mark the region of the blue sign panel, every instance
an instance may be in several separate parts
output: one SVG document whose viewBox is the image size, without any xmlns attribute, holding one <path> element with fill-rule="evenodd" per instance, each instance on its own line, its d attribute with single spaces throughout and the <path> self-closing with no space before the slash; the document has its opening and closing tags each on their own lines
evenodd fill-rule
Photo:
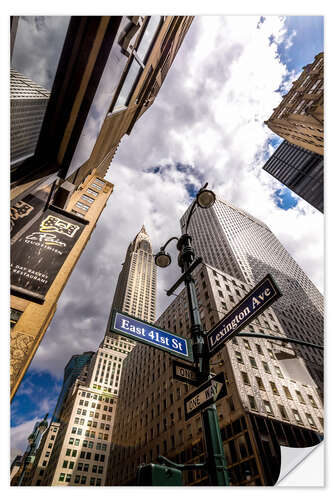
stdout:
<svg viewBox="0 0 333 500">
<path fill-rule="evenodd" d="M 192 362 L 193 358 L 192 348 L 190 340 L 175 334 L 162 330 L 151 324 L 147 323 L 123 313 L 115 311 L 113 311 L 110 327 L 110 330 L 116 333 L 147 344 L 169 352 L 168 353 Z"/>
<path fill-rule="evenodd" d="M 281 294 L 271 275 L 269 273 L 261 282 L 257 284 L 255 288 L 250 292 L 207 334 L 207 344 L 210 355 L 214 354 L 224 345 L 225 341 L 235 334 L 262 312 L 273 302 L 279 298 Z"/>
</svg>

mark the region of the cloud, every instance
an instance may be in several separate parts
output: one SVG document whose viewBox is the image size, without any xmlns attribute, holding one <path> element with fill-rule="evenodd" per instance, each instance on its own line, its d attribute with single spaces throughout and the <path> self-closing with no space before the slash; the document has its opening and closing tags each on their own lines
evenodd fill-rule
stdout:
<svg viewBox="0 0 333 500">
<path fill-rule="evenodd" d="M 289 44 L 296 38 L 287 33 L 284 17 L 236 16 L 223 17 L 201 16 L 196 18 L 154 103 L 136 124 L 130 135 L 123 138 L 107 175 L 115 188 L 90 240 L 68 282 L 58 303 L 57 310 L 31 365 L 31 370 L 37 371 L 44 370 L 59 378 L 63 376 L 64 367 L 72 355 L 96 349 L 104 335 L 118 276 L 129 244 L 144 224 L 150 236 L 155 253 L 169 237 L 180 235 L 179 220 L 190 203 L 194 185 L 197 190 L 206 180 L 219 197 L 228 201 L 265 222 L 317 286 L 322 290 L 323 278 L 323 217 L 302 200 L 293 208 L 286 211 L 279 209 L 274 201 L 274 192 L 282 186 L 262 169 L 268 154 L 272 154 L 276 137 L 263 123 L 281 101 L 281 91 L 294 77 L 279 58 L 278 44 Z M 175 297 L 167 297 L 165 292 L 179 277 L 175 245 L 172 241 L 168 248 L 174 263 L 166 270 L 158 270 L 157 317 Z"/>
</svg>

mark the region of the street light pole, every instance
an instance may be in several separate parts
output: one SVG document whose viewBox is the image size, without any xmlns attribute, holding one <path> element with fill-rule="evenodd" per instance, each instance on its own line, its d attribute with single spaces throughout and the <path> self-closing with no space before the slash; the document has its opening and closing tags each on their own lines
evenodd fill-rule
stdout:
<svg viewBox="0 0 333 500">
<path fill-rule="evenodd" d="M 192 238 L 187 232 L 190 219 L 195 210 L 197 205 L 203 208 L 209 208 L 215 201 L 215 195 L 210 191 L 205 189 L 207 184 L 198 192 L 196 199 L 191 208 L 185 228 L 185 233 L 179 238 L 170 238 L 155 257 L 156 264 L 165 267 L 171 263 L 171 259 L 169 255 L 164 252 L 166 245 L 173 239 L 178 239 L 177 248 L 179 252 L 178 263 L 182 271 L 187 292 L 191 326 L 191 335 L 194 360 L 199 375 L 203 383 L 212 378 L 209 365 L 209 357 L 206 351 L 206 346 L 203 335 L 204 333 L 200 315 L 194 280 L 190 270 L 191 264 L 194 264 L 195 254 L 191 242 Z M 229 479 L 220 430 L 217 412 L 215 404 L 212 404 L 202 412 L 202 418 L 205 441 L 206 445 L 207 459 L 205 466 L 207 469 L 210 485 L 219 486 L 225 486 L 229 485 Z"/>
</svg>

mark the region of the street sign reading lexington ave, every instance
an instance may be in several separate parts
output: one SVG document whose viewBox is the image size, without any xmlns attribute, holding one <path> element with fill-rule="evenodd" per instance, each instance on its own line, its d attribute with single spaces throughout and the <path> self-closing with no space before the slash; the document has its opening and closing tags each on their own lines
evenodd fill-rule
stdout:
<svg viewBox="0 0 333 500">
<path fill-rule="evenodd" d="M 185 338 L 167 331 L 158 328 L 154 325 L 144 322 L 141 320 L 120 312 L 113 310 L 110 325 L 110 330 L 115 333 L 149 345 L 160 349 L 166 351 L 170 354 L 179 357 L 188 361 L 193 362 L 193 355 L 191 341 Z"/>
<path fill-rule="evenodd" d="M 197 389 L 184 399 L 185 420 L 187 420 L 219 399 L 227 395 L 227 390 L 223 371 L 217 375 L 203 384 Z"/>
<path fill-rule="evenodd" d="M 225 341 L 235 334 L 262 312 L 282 295 L 270 274 L 265 277 L 225 316 L 221 320 L 206 336 L 209 354 L 212 356 L 224 345 Z"/>
</svg>

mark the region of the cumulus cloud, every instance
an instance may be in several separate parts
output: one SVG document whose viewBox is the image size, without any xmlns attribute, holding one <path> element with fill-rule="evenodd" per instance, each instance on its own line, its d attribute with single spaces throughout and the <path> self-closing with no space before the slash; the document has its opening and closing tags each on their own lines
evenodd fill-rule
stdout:
<svg viewBox="0 0 333 500">
<path fill-rule="evenodd" d="M 46 370 L 58 377 L 62 377 L 64 366 L 73 354 L 96 349 L 104 334 L 116 284 L 128 245 L 145 223 L 155 252 L 169 237 L 180 234 L 179 220 L 191 201 L 186 185 L 200 187 L 206 180 L 220 197 L 247 211 L 267 224 L 318 287 L 322 290 L 323 276 L 323 217 L 302 200 L 293 208 L 287 211 L 279 210 L 274 201 L 274 193 L 282 185 L 261 169 L 267 158 L 273 152 L 272 139 L 276 137 L 263 123 L 280 102 L 282 89 L 294 78 L 278 57 L 278 44 L 291 45 L 295 35 L 287 33 L 284 17 L 234 16 L 226 17 L 202 16 L 196 18 L 153 105 L 140 119 L 129 136 L 124 137 L 107 175 L 115 188 L 91 238 L 59 301 L 57 311 L 31 365 L 33 370 Z M 165 292 L 179 276 L 175 246 L 173 241 L 169 248 L 174 261 L 168 270 L 158 270 L 157 316 L 174 298 L 165 296 Z"/>
</svg>

